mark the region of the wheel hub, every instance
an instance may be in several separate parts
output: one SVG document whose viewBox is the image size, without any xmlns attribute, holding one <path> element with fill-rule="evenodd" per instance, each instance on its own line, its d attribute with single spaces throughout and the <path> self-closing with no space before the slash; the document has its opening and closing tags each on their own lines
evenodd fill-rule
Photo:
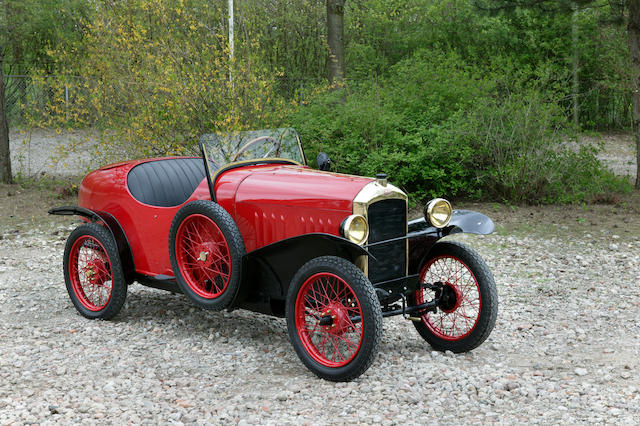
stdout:
<svg viewBox="0 0 640 426">
<path fill-rule="evenodd" d="M 323 326 L 326 331 L 335 335 L 341 335 L 348 331 L 351 326 L 351 322 L 349 317 L 347 308 L 343 305 L 339 303 L 330 303 L 323 312 L 324 317 L 331 317 L 331 323 Z"/>
<path fill-rule="evenodd" d="M 463 297 L 462 293 L 458 287 L 448 282 L 447 281 L 439 292 L 438 298 L 439 298 L 438 306 L 442 311 L 446 313 L 450 313 L 456 310 L 460 305 L 462 301 Z"/>
<path fill-rule="evenodd" d="M 212 256 L 213 250 L 211 243 L 201 243 L 197 245 L 194 249 L 196 259 L 199 265 L 204 267 L 208 267 L 212 264 L 214 260 L 214 256 Z"/>
<path fill-rule="evenodd" d="M 93 284 L 100 284 L 105 281 L 107 276 L 105 264 L 102 260 L 92 260 L 87 266 L 83 268 L 82 272 L 88 281 Z"/>
</svg>

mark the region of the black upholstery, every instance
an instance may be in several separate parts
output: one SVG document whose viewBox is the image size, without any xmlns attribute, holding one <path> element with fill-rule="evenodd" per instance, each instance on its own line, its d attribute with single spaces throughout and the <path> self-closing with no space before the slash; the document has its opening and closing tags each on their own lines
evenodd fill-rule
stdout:
<svg viewBox="0 0 640 426">
<path fill-rule="evenodd" d="M 131 194 L 139 201 L 145 204 L 163 207 L 170 207 L 179 205 L 185 202 L 193 193 L 205 176 L 204 164 L 202 158 L 171 158 L 173 159 L 156 160 L 140 164 L 131 169 L 128 175 L 127 182 Z"/>
</svg>

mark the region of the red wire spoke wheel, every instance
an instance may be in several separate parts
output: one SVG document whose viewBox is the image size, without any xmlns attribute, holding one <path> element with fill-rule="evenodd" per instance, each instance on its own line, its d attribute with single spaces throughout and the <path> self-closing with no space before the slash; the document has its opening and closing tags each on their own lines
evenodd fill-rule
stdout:
<svg viewBox="0 0 640 426">
<path fill-rule="evenodd" d="M 199 200 L 187 204 L 181 208 L 173 219 L 169 237 L 169 248 L 171 264 L 178 283 L 182 290 L 196 305 L 209 309 L 220 310 L 229 306 L 237 293 L 240 283 L 241 261 L 245 252 L 243 240 L 232 217 L 219 205 L 211 201 Z"/>
<path fill-rule="evenodd" d="M 107 304 L 111 297 L 113 287 L 112 282 L 111 265 L 106 254 L 106 250 L 94 236 L 86 235 L 79 238 L 75 241 L 71 250 L 70 263 L 69 267 L 71 284 L 76 295 L 83 306 L 92 311 L 99 311 Z"/>
<path fill-rule="evenodd" d="M 382 323 L 382 316 L 379 303 L 372 285 L 360 270 L 350 262 L 338 257 L 326 256 L 311 260 L 301 267 L 292 280 L 287 296 L 286 313 L 289 336 L 298 356 L 307 367 L 318 376 L 332 381 L 350 381 L 366 371 L 377 355 L 381 337 Z"/>
<path fill-rule="evenodd" d="M 110 232 L 104 227 L 95 223 L 88 223 L 80 226 L 73 231 L 67 242 L 64 258 L 64 267 L 65 279 L 69 295 L 77 310 L 86 317 L 107 319 L 112 317 L 122 308 L 126 295 L 126 286 L 115 241 Z"/>
<path fill-rule="evenodd" d="M 231 259 L 228 245 L 220 229 L 213 220 L 206 216 L 197 213 L 186 218 L 180 225 L 177 232 L 176 244 L 177 264 L 185 280 L 191 289 L 201 297 L 210 299 L 219 297 L 227 289 L 231 271 Z"/>
<path fill-rule="evenodd" d="M 488 267 L 478 254 L 466 245 L 455 242 L 441 242 L 436 244 L 420 269 L 420 283 L 434 285 L 434 289 L 424 288 L 416 291 L 412 303 L 418 306 L 435 298 L 438 302 L 436 312 L 425 312 L 420 315 L 421 322 L 414 323 L 419 333 L 437 350 L 450 350 L 454 352 L 463 352 L 475 348 L 487 338 L 493 328 L 497 315 L 497 294 L 493 277 Z"/>
<path fill-rule="evenodd" d="M 305 349 L 314 360 L 327 367 L 340 367 L 348 364 L 356 356 L 362 343 L 363 325 L 359 320 L 354 323 L 353 318 L 362 318 L 362 311 L 359 301 L 352 289 L 343 279 L 332 273 L 317 273 L 307 279 L 298 293 L 295 308 L 296 327 L 302 343 Z M 320 324 L 323 317 L 329 319 L 325 325 Z"/>
</svg>

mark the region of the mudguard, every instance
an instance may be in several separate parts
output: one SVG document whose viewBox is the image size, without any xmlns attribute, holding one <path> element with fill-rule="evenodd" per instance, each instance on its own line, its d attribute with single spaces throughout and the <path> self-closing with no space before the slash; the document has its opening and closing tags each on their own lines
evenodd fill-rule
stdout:
<svg viewBox="0 0 640 426">
<path fill-rule="evenodd" d="M 454 210 L 448 227 L 442 228 L 441 235 L 444 236 L 456 233 L 469 233 L 486 235 L 494 231 L 495 226 L 492 220 L 488 217 L 481 213 L 469 210 Z M 425 233 L 430 234 L 438 234 L 440 230 L 432 226 L 423 217 L 409 222 L 408 227 L 409 238 Z"/>
<path fill-rule="evenodd" d="M 127 284 L 133 283 L 135 276 L 135 267 L 131 250 L 125 233 L 118 221 L 110 213 L 95 211 L 77 206 L 63 206 L 55 208 L 49 210 L 48 213 L 54 215 L 75 215 L 83 217 L 92 222 L 102 222 L 111 233 L 117 245 L 124 274 Z"/>
<path fill-rule="evenodd" d="M 462 233 L 468 233 L 484 235 L 493 233 L 495 226 L 493 222 L 489 217 L 481 213 L 469 210 L 454 210 L 450 222 L 448 226 L 440 229 L 432 226 L 423 217 L 409 222 L 408 227 L 409 251 L 409 274 L 417 274 L 424 258 L 439 239 L 451 234 Z"/>
<path fill-rule="evenodd" d="M 258 305 L 263 301 L 268 303 L 273 299 L 284 301 L 291 280 L 300 267 L 310 260 L 320 256 L 325 256 L 329 255 L 341 257 L 355 263 L 359 256 L 370 256 L 369 252 L 362 247 L 344 238 L 329 234 L 321 233 L 310 233 L 282 240 L 265 246 L 246 254 L 243 260 L 243 282 L 237 298 L 232 303 L 231 309 L 243 305 L 251 304 L 253 309 L 261 312 L 283 316 L 284 312 L 275 312 L 275 308 L 266 306 L 261 309 Z M 269 312 L 263 311 L 266 307 Z"/>
</svg>

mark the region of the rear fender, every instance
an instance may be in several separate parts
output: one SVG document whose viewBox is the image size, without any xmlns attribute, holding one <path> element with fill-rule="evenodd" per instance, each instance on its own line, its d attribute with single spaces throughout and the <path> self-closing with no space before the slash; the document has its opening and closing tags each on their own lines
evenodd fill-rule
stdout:
<svg viewBox="0 0 640 426">
<path fill-rule="evenodd" d="M 100 222 L 104 224 L 106 228 L 110 231 L 117 245 L 125 279 L 128 284 L 133 283 L 135 275 L 135 267 L 131 250 L 125 233 L 118 221 L 110 214 L 106 212 L 96 211 L 77 206 L 63 206 L 49 210 L 48 213 L 54 215 L 75 215 L 83 217 L 92 222 Z"/>
<path fill-rule="evenodd" d="M 290 282 L 295 274 L 306 262 L 317 257 L 331 255 L 343 258 L 353 263 L 361 256 L 370 256 L 368 251 L 346 239 L 325 233 L 311 233 L 282 240 L 265 246 L 246 254 L 243 260 L 243 284 L 234 305 L 241 304 L 245 299 L 260 298 L 285 300 Z"/>
<path fill-rule="evenodd" d="M 449 225 L 441 229 L 432 226 L 423 218 L 417 219 L 409 222 L 408 227 L 409 249 L 409 274 L 417 274 L 421 265 L 431 249 L 438 240 L 448 235 L 459 233 L 467 233 L 484 235 L 491 234 L 495 228 L 493 221 L 488 217 L 481 213 L 469 210 L 454 210 Z"/>
</svg>

